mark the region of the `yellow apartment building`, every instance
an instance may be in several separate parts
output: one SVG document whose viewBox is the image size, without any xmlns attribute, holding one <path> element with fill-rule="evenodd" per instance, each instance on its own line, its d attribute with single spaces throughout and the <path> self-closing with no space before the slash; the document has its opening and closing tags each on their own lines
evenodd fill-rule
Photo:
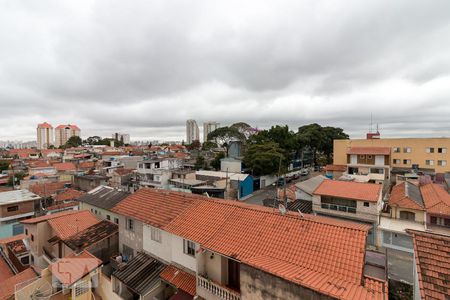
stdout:
<svg viewBox="0 0 450 300">
<path fill-rule="evenodd" d="M 450 171 L 449 162 L 450 164 L 450 138 L 389 138 L 375 139 L 362 139 L 340 140 L 334 140 L 334 165 L 348 165 L 348 155 L 353 147 L 377 147 L 390 148 L 389 163 L 391 170 L 400 169 L 420 169 L 433 171 L 436 173 L 444 173 Z"/>
</svg>

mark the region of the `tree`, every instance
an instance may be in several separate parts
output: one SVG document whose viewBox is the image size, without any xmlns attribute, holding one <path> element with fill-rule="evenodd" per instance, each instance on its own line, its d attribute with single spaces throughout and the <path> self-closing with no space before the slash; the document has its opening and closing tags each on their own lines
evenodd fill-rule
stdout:
<svg viewBox="0 0 450 300">
<path fill-rule="evenodd" d="M 218 146 L 215 142 L 211 141 L 208 141 L 204 142 L 202 146 L 202 150 L 207 151 L 213 148 L 217 148 Z"/>
<path fill-rule="evenodd" d="M 225 158 L 225 153 L 223 152 L 219 152 L 212 161 L 210 165 L 217 171 L 220 170 L 221 166 L 221 159 Z"/>
<path fill-rule="evenodd" d="M 67 148 L 74 147 L 78 147 L 82 145 L 82 139 L 78 136 L 71 136 L 65 144 L 64 147 Z"/>
<path fill-rule="evenodd" d="M 18 183 L 27 175 L 23 172 L 16 172 L 15 174 L 14 172 L 14 176 L 15 177 L 11 176 L 8 181 L 8 185 L 13 186 L 13 178 L 15 178 L 15 182 Z"/>
<path fill-rule="evenodd" d="M 245 142 L 245 140 L 249 138 L 254 132 L 251 126 L 248 124 L 244 122 L 238 122 L 231 125 L 230 128 L 234 128 L 238 130 L 238 132 L 242 134 L 245 138 L 246 139 L 241 141 L 244 142 Z"/>
<path fill-rule="evenodd" d="M 272 142 L 260 144 L 253 144 L 249 145 L 245 154 L 243 162 L 246 166 L 252 169 L 253 175 L 259 176 L 264 175 L 272 175 L 277 174 L 286 170 L 286 164 L 287 164 L 283 149 L 279 147 L 278 143 Z"/>
<path fill-rule="evenodd" d="M 195 170 L 202 170 L 200 169 L 207 170 L 208 168 L 208 166 L 206 161 L 204 157 L 200 155 L 199 155 L 196 160 L 194 167 Z"/>
<path fill-rule="evenodd" d="M 92 137 L 88 137 L 84 142 L 89 145 L 99 145 L 102 140 L 103 139 L 99 136 L 90 136 Z"/>
<path fill-rule="evenodd" d="M 226 126 L 224 127 L 220 127 L 208 134 L 208 140 L 212 140 L 216 142 L 216 144 L 226 148 L 226 152 L 228 156 L 229 145 L 231 141 L 236 140 L 241 141 L 245 141 L 245 136 L 235 127 L 230 127 Z"/>
<path fill-rule="evenodd" d="M 10 163 L 7 161 L 0 161 L 0 173 L 5 170 L 8 170 L 9 168 Z"/>
<path fill-rule="evenodd" d="M 199 150 L 202 146 L 199 140 L 193 140 L 191 144 L 187 145 L 186 146 L 186 147 L 189 151 L 194 150 Z"/>
<path fill-rule="evenodd" d="M 331 163 L 332 161 L 332 157 L 334 144 L 334 140 L 337 139 L 349 139 L 349 135 L 348 135 L 344 132 L 342 128 L 332 127 L 328 126 L 322 128 L 323 136 L 323 141 L 321 147 L 321 149 L 324 154 L 326 158 L 326 163 Z"/>
</svg>

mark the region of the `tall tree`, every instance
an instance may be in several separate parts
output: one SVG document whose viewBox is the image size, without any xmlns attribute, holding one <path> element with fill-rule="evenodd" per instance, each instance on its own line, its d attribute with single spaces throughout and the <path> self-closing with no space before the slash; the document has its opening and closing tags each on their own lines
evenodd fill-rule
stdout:
<svg viewBox="0 0 450 300">
<path fill-rule="evenodd" d="M 224 127 L 220 127 L 208 134 L 208 140 L 212 140 L 216 142 L 216 144 L 226 148 L 227 155 L 228 155 L 229 145 L 230 147 L 230 142 L 236 140 L 241 141 L 245 141 L 245 136 L 235 127 L 230 127 L 226 126 Z"/>
<path fill-rule="evenodd" d="M 78 147 L 82 145 L 82 139 L 78 136 L 71 136 L 67 141 L 64 146 L 66 148 L 74 147 Z"/>
<path fill-rule="evenodd" d="M 323 141 L 321 147 L 321 149 L 326 158 L 327 163 L 331 163 L 332 161 L 332 157 L 334 145 L 334 140 L 339 139 L 349 139 L 349 135 L 346 134 L 342 128 L 328 126 L 322 128 L 323 136 Z"/>
<path fill-rule="evenodd" d="M 247 149 L 245 153 L 243 163 L 248 167 L 252 169 L 253 175 L 259 176 L 264 175 L 274 174 L 278 174 L 280 169 L 283 173 L 286 169 L 286 160 L 283 149 L 279 147 L 278 143 L 272 142 L 260 144 L 250 144 Z"/>
</svg>

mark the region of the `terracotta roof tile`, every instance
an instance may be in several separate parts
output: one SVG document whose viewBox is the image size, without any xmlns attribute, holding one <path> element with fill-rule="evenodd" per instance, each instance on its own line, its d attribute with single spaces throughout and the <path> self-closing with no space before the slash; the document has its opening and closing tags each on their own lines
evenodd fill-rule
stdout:
<svg viewBox="0 0 450 300">
<path fill-rule="evenodd" d="M 8 279 L 9 278 L 14 276 L 14 274 L 8 264 L 3 257 L 4 256 L 0 256 L 0 285 L 1 287 L 1 283 Z M 0 287 L 0 299 L 3 299 L 1 298 L 2 294 L 2 288 Z"/>
<path fill-rule="evenodd" d="M 24 282 L 32 280 L 33 278 L 37 278 L 37 274 L 32 268 L 28 268 L 23 271 L 11 277 L 0 283 L 0 300 L 4 300 L 11 299 L 14 295 L 16 285 Z"/>
<path fill-rule="evenodd" d="M 79 202 L 75 201 L 70 201 L 72 202 L 63 203 L 55 205 L 54 205 L 47 207 L 47 211 L 60 210 L 66 208 L 73 207 L 77 207 L 79 204 Z"/>
<path fill-rule="evenodd" d="M 115 170 L 114 169 L 114 173 L 116 173 L 118 175 L 122 176 L 127 175 L 134 172 L 134 169 L 119 168 Z"/>
<path fill-rule="evenodd" d="M 450 215 L 450 194 L 441 186 L 437 184 L 432 183 L 421 186 L 420 188 L 427 213 L 446 215 Z"/>
<path fill-rule="evenodd" d="M 34 224 L 47 221 L 53 219 L 76 213 L 78 212 L 76 211 L 63 211 L 65 212 L 53 213 L 55 214 L 46 215 L 38 217 L 27 219 L 20 221 L 23 224 Z"/>
<path fill-rule="evenodd" d="M 67 201 L 70 200 L 74 200 L 81 196 L 85 194 L 84 192 L 80 191 L 70 188 L 69 188 L 58 194 L 53 199 L 57 202 Z"/>
<path fill-rule="evenodd" d="M 41 128 L 47 128 L 51 129 L 53 128 L 52 125 L 46 122 L 38 124 L 38 126 L 36 127 Z"/>
<path fill-rule="evenodd" d="M 57 171 L 75 171 L 76 169 L 76 165 L 70 162 L 66 162 L 64 163 L 59 163 L 53 164 L 53 165 Z"/>
<path fill-rule="evenodd" d="M 69 124 L 67 125 L 59 125 L 54 129 L 65 129 L 67 127 L 71 129 L 71 130 L 75 130 L 79 131 L 80 130 L 78 126 L 77 125 Z"/>
<path fill-rule="evenodd" d="M 55 195 L 58 191 L 63 190 L 68 182 L 49 182 L 47 183 L 40 183 L 34 184 L 28 189 L 32 192 L 42 197 L 49 197 Z"/>
<path fill-rule="evenodd" d="M 364 201 L 377 202 L 381 194 L 382 189 L 382 185 L 377 184 L 363 183 L 343 181 L 331 180 L 324 180 L 317 188 L 314 192 L 314 194 L 318 195 L 338 197 L 349 199 Z"/>
<path fill-rule="evenodd" d="M 83 161 L 85 162 L 81 162 L 78 164 L 78 168 L 86 169 L 90 169 L 95 167 L 95 163 L 92 161 Z"/>
<path fill-rule="evenodd" d="M 412 199 L 408 196 L 408 192 L 406 191 L 408 183 L 403 182 L 393 187 L 391 193 L 389 197 L 389 205 L 392 206 L 417 210 L 423 210 L 426 208 L 419 203 L 413 199 Z"/>
<path fill-rule="evenodd" d="M 422 299 L 432 299 L 447 300 L 450 293 L 450 236 L 447 236 L 412 230 L 407 230 L 407 232 L 411 234 L 413 238 L 415 260 L 419 283 L 420 293 Z"/>
<path fill-rule="evenodd" d="M 364 155 L 368 154 L 369 155 L 389 155 L 391 150 L 389 147 L 351 147 L 347 152 L 347 154 L 351 154 Z"/>
<path fill-rule="evenodd" d="M 71 214 L 66 215 L 61 217 L 48 220 L 48 223 L 52 228 L 59 239 L 64 240 L 86 229 L 91 226 L 100 222 L 91 212 L 86 210 L 78 211 Z"/>
<path fill-rule="evenodd" d="M 165 280 L 173 285 L 177 288 L 182 290 L 193 296 L 197 295 L 196 294 L 196 279 L 195 275 L 193 275 L 172 265 L 168 265 L 160 274 L 161 279 Z"/>
<path fill-rule="evenodd" d="M 326 171 L 330 171 L 345 172 L 347 168 L 346 165 L 336 165 L 332 164 L 330 165 L 326 165 L 324 169 Z"/>
<path fill-rule="evenodd" d="M 85 250 L 78 255 L 73 253 L 49 265 L 48 267 L 54 276 L 64 285 L 69 286 L 75 283 L 86 275 L 90 272 L 94 270 L 102 264 L 102 262 L 92 254 Z"/>
</svg>

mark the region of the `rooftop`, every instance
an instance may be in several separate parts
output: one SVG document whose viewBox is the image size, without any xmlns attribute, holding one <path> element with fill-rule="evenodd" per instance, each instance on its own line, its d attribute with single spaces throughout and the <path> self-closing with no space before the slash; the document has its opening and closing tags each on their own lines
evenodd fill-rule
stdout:
<svg viewBox="0 0 450 300">
<path fill-rule="evenodd" d="M 196 296 L 196 279 L 195 275 L 193 275 L 173 265 L 169 265 L 161 272 L 160 277 L 162 279 L 176 287 L 178 289 L 180 289 L 192 296 Z"/>
<path fill-rule="evenodd" d="M 86 210 L 76 211 L 70 214 L 63 215 L 57 218 L 48 219 L 48 223 L 55 232 L 56 235 L 59 239 L 64 240 L 86 229 L 95 224 L 99 223 L 99 221 L 91 212 Z"/>
<path fill-rule="evenodd" d="M 36 278 L 37 278 L 37 274 L 32 268 L 28 268 L 23 271 L 9 278 L 2 282 L 0 282 L 0 300 L 7 300 L 12 299 L 10 298 L 14 296 L 15 290 L 15 286 L 20 283 L 31 280 L 31 279 Z"/>
<path fill-rule="evenodd" d="M 40 197 L 34 193 L 26 189 L 20 189 L 22 190 L 17 190 L 0 192 L 0 205 L 14 203 L 22 202 L 40 199 Z"/>
<path fill-rule="evenodd" d="M 415 260 L 419 283 L 420 295 L 422 299 L 438 299 L 447 300 L 450 293 L 450 236 L 439 235 L 420 231 L 408 230 L 408 233 L 412 234 L 413 239 Z"/>
<path fill-rule="evenodd" d="M 196 175 L 203 176 L 212 177 L 216 177 L 222 179 L 224 179 L 228 177 L 231 180 L 236 180 L 243 181 L 249 176 L 251 175 L 247 174 L 235 173 L 227 172 L 215 171 L 199 170 L 201 171 L 196 171 Z"/>
<path fill-rule="evenodd" d="M 66 286 L 70 286 L 78 281 L 101 265 L 102 263 L 100 260 L 87 251 L 84 251 L 77 255 L 73 253 L 65 257 L 60 259 L 53 263 L 49 265 L 49 269 L 52 273 L 60 282 Z"/>
<path fill-rule="evenodd" d="M 437 214 L 444 215 L 450 215 L 450 195 L 442 186 L 433 183 L 429 183 L 420 187 L 420 188 L 427 213 Z"/>
<path fill-rule="evenodd" d="M 337 197 L 355 200 L 374 202 L 377 202 L 381 194 L 382 190 L 382 185 L 377 184 L 363 183 L 344 181 L 330 180 L 326 179 L 317 188 L 314 192 L 315 195 Z"/>
<path fill-rule="evenodd" d="M 57 163 L 53 164 L 53 168 L 54 166 L 57 171 L 75 171 L 76 169 L 76 165 L 70 162 L 65 162 L 63 163 Z"/>
<path fill-rule="evenodd" d="M 64 242 L 68 247 L 75 251 L 79 251 L 85 249 L 90 246 L 99 242 L 117 233 L 118 231 L 118 225 L 107 220 L 103 220 L 95 224 L 76 234 L 66 239 Z"/>
<path fill-rule="evenodd" d="M 305 192 L 311 195 L 313 194 L 313 193 L 320 184 L 326 179 L 328 179 L 326 177 L 322 175 L 318 175 L 318 176 L 313 177 L 304 181 L 296 183 L 295 186 Z"/>
<path fill-rule="evenodd" d="M 407 182 L 403 182 L 393 187 L 389 199 L 389 206 L 397 206 L 403 208 L 407 208 L 417 210 L 424 210 L 424 204 L 419 187 L 411 183 Z"/>
<path fill-rule="evenodd" d="M 69 182 L 49 182 L 45 183 L 38 183 L 34 184 L 30 187 L 30 191 L 42 197 L 50 197 L 54 195 L 59 191 L 64 189 L 65 187 Z"/>
<path fill-rule="evenodd" d="M 78 198 L 78 201 L 86 203 L 103 209 L 110 210 L 119 203 L 123 200 L 130 195 L 130 192 L 120 191 L 111 187 L 105 186 L 99 186 Z"/>
<path fill-rule="evenodd" d="M 60 212 L 52 214 L 42 216 L 33 218 L 27 219 L 20 221 L 23 224 L 35 224 L 53 219 L 62 217 L 68 215 L 77 213 L 77 211 L 63 211 L 65 212 Z"/>
<path fill-rule="evenodd" d="M 76 190 L 72 188 L 69 188 L 59 193 L 55 196 L 55 201 L 58 202 L 66 201 L 71 200 L 77 199 L 79 197 L 85 194 L 84 192 L 77 190 Z"/>
</svg>

